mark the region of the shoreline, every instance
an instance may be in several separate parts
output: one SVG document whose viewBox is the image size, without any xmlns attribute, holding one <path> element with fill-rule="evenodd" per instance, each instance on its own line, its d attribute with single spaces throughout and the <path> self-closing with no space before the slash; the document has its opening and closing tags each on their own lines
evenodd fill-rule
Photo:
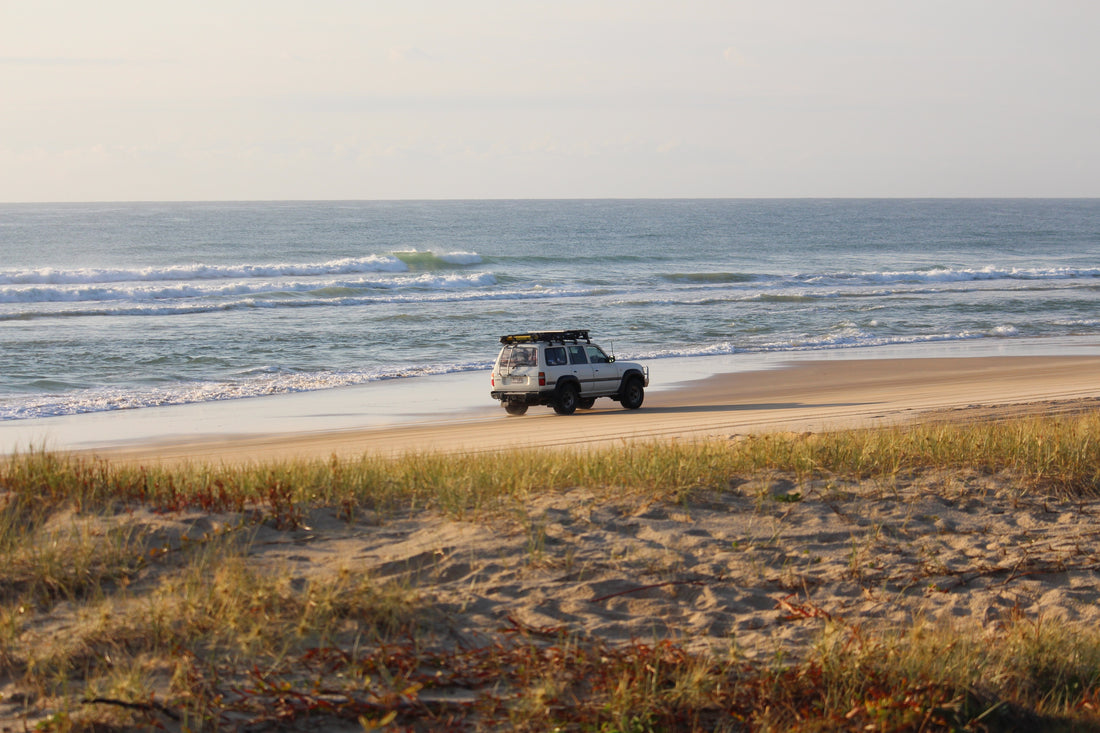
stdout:
<svg viewBox="0 0 1100 733">
<path fill-rule="evenodd" d="M 190 463 L 244 463 L 354 456 L 365 453 L 396 454 L 426 452 L 483 453 L 519 448 L 591 447 L 624 441 L 721 438 L 770 431 L 814 431 L 896 425 L 933 415 L 949 420 L 952 414 L 969 419 L 1006 413 L 1035 414 L 1064 409 L 1094 409 L 1100 406 L 1100 355 L 1077 356 L 991 356 L 846 359 L 788 362 L 753 371 L 721 373 L 648 392 L 644 408 L 631 412 L 608 400 L 598 401 L 596 409 L 561 418 L 548 408 L 533 410 L 523 417 L 508 417 L 496 406 L 364 427 L 293 432 L 172 437 L 79 451 L 111 461 Z"/>
<path fill-rule="evenodd" d="M 1100 397 L 1100 339 L 1079 338 L 1000 342 L 955 342 L 852 349 L 655 359 L 648 361 L 653 375 L 643 408 L 634 414 L 609 400 L 599 400 L 596 409 L 562 419 L 547 408 L 536 408 L 522 418 L 508 418 L 489 396 L 484 372 L 470 372 L 379 382 L 328 390 L 232 400 L 0 422 L 0 455 L 32 451 L 73 452 L 124 460 L 243 461 L 353 454 L 358 452 L 481 451 L 524 446 L 585 445 L 629 439 L 689 438 L 775 430 L 818 430 L 886 424 L 910 419 L 917 413 L 959 408 Z"/>
</svg>

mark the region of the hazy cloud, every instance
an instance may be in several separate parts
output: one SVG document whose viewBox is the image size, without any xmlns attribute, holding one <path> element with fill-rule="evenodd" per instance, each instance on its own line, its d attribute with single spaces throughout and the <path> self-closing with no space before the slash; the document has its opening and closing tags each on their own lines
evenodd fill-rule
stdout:
<svg viewBox="0 0 1100 733">
<path fill-rule="evenodd" d="M 30 57 L 0 56 L 0 65 L 27 66 L 117 66 L 150 63 L 126 58 L 89 58 L 67 57 Z"/>
<path fill-rule="evenodd" d="M 388 52 L 387 57 L 390 62 L 395 63 L 426 62 L 434 61 L 434 58 L 426 52 L 416 47 L 391 47 Z"/>
<path fill-rule="evenodd" d="M 1075 0 L 895 4 L 871 0 L 763 3 L 686 0 L 682 3 L 565 0 L 552 4 L 489 0 L 324 4 L 323 12 L 299 3 L 272 2 L 260 13 L 242 3 L 171 4 L 102 0 L 97 3 L 11 2 L 0 28 L 0 144 L 4 145 L 0 201 L 50 201 L 146 199 L 472 198 L 581 196 L 1100 196 L 1100 97 L 1092 93 L 1100 58 L 1090 30 L 1100 26 L 1100 4 Z"/>
<path fill-rule="evenodd" d="M 746 67 L 750 65 L 746 57 L 734 46 L 729 46 L 724 49 L 723 56 L 726 62 L 735 66 Z"/>
</svg>

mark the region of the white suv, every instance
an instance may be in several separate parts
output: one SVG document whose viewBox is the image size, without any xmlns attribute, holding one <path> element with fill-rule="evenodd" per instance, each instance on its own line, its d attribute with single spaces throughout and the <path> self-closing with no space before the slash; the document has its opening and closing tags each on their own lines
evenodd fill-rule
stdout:
<svg viewBox="0 0 1100 733">
<path fill-rule="evenodd" d="M 499 400 L 510 415 L 524 415 L 530 405 L 550 405 L 560 415 L 571 415 L 577 408 L 590 409 L 598 397 L 607 397 L 620 402 L 627 410 L 640 408 L 644 399 L 644 390 L 649 384 L 648 368 L 633 362 L 618 362 L 590 340 L 588 330 L 570 330 L 525 333 L 501 336 L 503 346 L 491 373 L 492 398 Z"/>
</svg>

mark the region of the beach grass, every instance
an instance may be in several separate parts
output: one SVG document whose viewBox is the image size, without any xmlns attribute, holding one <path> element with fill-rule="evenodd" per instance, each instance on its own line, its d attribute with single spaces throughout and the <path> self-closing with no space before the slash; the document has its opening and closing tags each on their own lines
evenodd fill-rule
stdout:
<svg viewBox="0 0 1100 733">
<path fill-rule="evenodd" d="M 457 515 L 491 511 L 529 493 L 577 487 L 606 488 L 665 497 L 701 488 L 722 490 L 732 477 L 776 470 L 804 478 L 823 474 L 887 481 L 907 472 L 942 469 L 1013 473 L 1023 489 L 1043 491 L 1061 497 L 1100 495 L 1100 414 L 1088 413 L 1070 417 L 1035 417 L 970 424 L 938 423 L 876 429 L 813 433 L 770 433 L 739 436 L 727 441 L 628 442 L 609 448 L 515 450 L 490 454 L 411 453 L 395 458 L 367 454 L 357 458 L 282 462 L 240 466 L 211 465 L 155 466 L 117 464 L 38 451 L 9 457 L 0 467 L 0 486 L 17 497 L 33 497 L 34 511 L 45 512 L 61 503 L 80 512 L 138 503 L 168 509 L 240 510 L 265 505 L 277 521 L 295 524 L 298 504 L 337 506 L 384 511 L 390 508 L 437 510 Z"/>
<path fill-rule="evenodd" d="M 786 475 L 794 486 L 819 479 L 871 482 L 888 492 L 897 483 L 926 472 L 998 475 L 1019 495 L 1074 501 L 1100 497 L 1100 413 L 965 423 L 932 423 L 871 430 L 749 435 L 718 441 L 627 442 L 613 447 L 461 455 L 432 453 L 243 465 L 140 465 L 35 451 L 0 460 L 0 700 L 42 730 L 122 730 L 152 725 L 186 731 L 341 720 L 364 729 L 445 725 L 460 728 L 597 731 L 794 729 L 811 730 L 1027 729 L 1035 725 L 1100 730 L 1100 632 L 1020 617 L 1009 619 L 995 635 L 918 619 L 901 628 L 865 630 L 855 620 L 828 620 L 811 652 L 794 659 L 781 654 L 769 661 L 688 653 L 671 638 L 617 645 L 565 630 L 515 624 L 493 644 L 471 648 L 440 645 L 428 630 L 442 622 L 428 587 L 345 568 L 328 576 L 302 577 L 281 566 L 255 564 L 256 549 L 276 536 L 291 542 L 312 532 L 312 517 L 322 510 L 348 524 L 433 513 L 470 521 L 515 515 L 532 496 L 583 488 L 595 495 L 675 504 L 703 494 L 732 491 L 752 478 Z M 535 526 L 529 544 L 533 562 L 548 552 Z M 767 497 L 777 502 L 797 502 L 799 491 Z"/>
</svg>

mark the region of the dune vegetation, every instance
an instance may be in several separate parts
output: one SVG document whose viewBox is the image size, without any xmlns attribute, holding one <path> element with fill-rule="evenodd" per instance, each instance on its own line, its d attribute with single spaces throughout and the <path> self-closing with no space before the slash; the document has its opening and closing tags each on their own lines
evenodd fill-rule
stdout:
<svg viewBox="0 0 1100 733">
<path fill-rule="evenodd" d="M 631 443 L 605 448 L 460 455 L 431 453 L 247 465 L 149 465 L 114 463 L 86 456 L 31 452 L 0 459 L 0 713 L 12 730 L 255 730 L 326 726 L 333 729 L 708 730 L 989 730 L 1051 728 L 1100 730 L 1100 629 L 1049 622 L 1034 614 L 1008 613 L 992 634 L 964 618 L 952 625 L 914 617 L 901 626 L 868 626 L 803 603 L 780 599 L 775 613 L 814 620 L 815 642 L 795 653 L 747 656 L 733 646 L 724 653 L 700 653 L 671 637 L 615 642 L 562 626 L 537 626 L 508 616 L 476 646 L 445 640 L 432 630 L 449 622 L 426 575 L 374 575 L 350 558 L 327 573 L 292 573 L 293 554 L 262 562 L 263 547 L 305 545 L 329 531 L 371 533 L 393 521 L 431 515 L 484 526 L 515 519 L 533 497 L 583 489 L 596 501 L 689 507 L 697 500 L 783 480 L 783 493 L 762 491 L 746 511 L 777 511 L 804 498 L 811 486 L 868 485 L 885 494 L 921 476 L 993 476 L 1014 497 L 1082 505 L 1100 499 L 1100 414 L 1086 414 L 965 423 L 940 423 L 824 433 L 748 435 L 722 441 Z M 535 527 L 526 545 L 529 565 L 560 562 Z"/>
</svg>

